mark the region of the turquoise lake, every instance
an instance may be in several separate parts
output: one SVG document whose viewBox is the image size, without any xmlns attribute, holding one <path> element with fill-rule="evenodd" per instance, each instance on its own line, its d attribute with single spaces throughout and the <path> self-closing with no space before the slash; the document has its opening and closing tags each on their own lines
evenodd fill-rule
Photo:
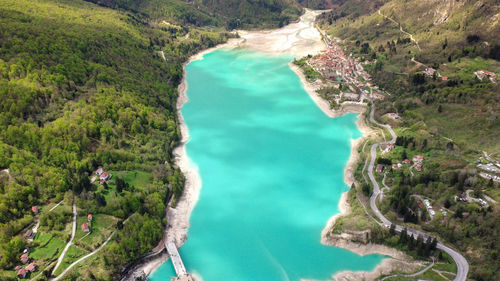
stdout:
<svg viewBox="0 0 500 281">
<path fill-rule="evenodd" d="M 340 195 L 349 188 L 343 181 L 344 169 L 350 154 L 350 140 L 362 136 L 355 124 L 358 115 L 349 114 L 333 119 L 326 116 L 315 104 L 302 87 L 299 79 L 287 64 L 293 59 L 285 56 L 271 56 L 246 50 L 228 50 L 220 49 L 204 56 L 203 60 L 193 62 L 186 66 L 189 102 L 181 109 L 191 137 L 186 147 L 189 158 L 199 167 L 202 184 L 199 200 L 191 216 L 187 242 L 179 249 L 187 270 L 200 276 L 206 281 L 235 280 L 239 281 L 296 280 L 305 279 L 328 280 L 334 273 L 345 270 L 373 270 L 385 257 L 380 255 L 359 256 L 349 251 L 320 244 L 321 232 L 330 217 L 339 212 L 337 207 Z M 171 262 L 167 261 L 149 277 L 154 281 L 164 281 L 175 275 Z"/>
</svg>

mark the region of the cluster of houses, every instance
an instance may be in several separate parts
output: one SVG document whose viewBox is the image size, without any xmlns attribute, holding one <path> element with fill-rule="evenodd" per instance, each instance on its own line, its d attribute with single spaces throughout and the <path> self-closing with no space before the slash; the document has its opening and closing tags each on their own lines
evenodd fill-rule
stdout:
<svg viewBox="0 0 500 281">
<path fill-rule="evenodd" d="M 100 184 L 104 184 L 104 183 L 112 178 L 112 174 L 111 174 L 107 172 L 101 167 L 96 170 L 95 174 L 96 175 L 91 178 L 91 183 L 95 182 L 99 176 L 99 180 Z"/>
<path fill-rule="evenodd" d="M 421 155 L 415 155 L 412 160 L 414 164 L 417 171 L 422 171 L 424 157 Z M 403 168 L 403 164 L 407 164 L 407 165 L 411 164 L 409 159 L 405 159 L 402 163 L 396 163 L 392 164 L 392 169 L 394 170 L 398 170 L 402 168 Z M 390 151 L 394 148 L 394 143 L 388 143 L 386 147 L 382 152 L 382 154 L 386 153 Z M 376 168 L 376 173 L 380 173 L 384 170 L 385 166 L 381 164 L 378 164 Z"/>
<path fill-rule="evenodd" d="M 492 82 L 495 83 L 496 78 L 496 74 L 492 72 L 485 70 L 479 70 L 474 72 L 475 75 L 478 79 L 483 80 L 484 78 L 488 79 Z M 434 69 L 430 67 L 426 67 L 423 73 L 428 76 L 432 76 L 436 74 L 439 77 L 444 81 L 447 81 L 449 78 L 446 76 L 442 76 Z"/>
<path fill-rule="evenodd" d="M 31 260 L 29 256 L 29 250 L 25 248 L 23 255 L 21 255 L 20 259 L 23 264 L 29 264 L 25 267 L 19 266 L 19 265 L 15 267 L 15 271 L 17 272 L 17 277 L 21 279 L 26 278 L 27 275 L 36 271 L 37 267 L 35 263 L 33 262 L 30 263 Z"/>
<path fill-rule="evenodd" d="M 358 59 L 352 57 L 352 55 L 348 56 L 345 55 L 344 52 L 340 46 L 334 43 L 330 43 L 326 51 L 320 55 L 313 58 L 311 62 L 317 71 L 321 72 L 325 77 L 331 79 L 335 79 L 339 78 L 344 79 L 349 76 L 353 78 L 355 77 L 355 72 L 360 72 L 364 70 L 359 63 Z"/>
<path fill-rule="evenodd" d="M 491 82 L 495 82 L 496 76 L 496 74 L 492 72 L 484 70 L 480 70 L 475 72 L 474 73 L 478 79 L 483 80 L 485 78 L 489 79 Z"/>
</svg>

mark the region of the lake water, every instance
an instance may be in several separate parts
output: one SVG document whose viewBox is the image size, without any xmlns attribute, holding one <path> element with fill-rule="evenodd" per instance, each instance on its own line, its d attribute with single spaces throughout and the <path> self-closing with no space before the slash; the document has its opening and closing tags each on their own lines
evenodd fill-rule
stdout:
<svg viewBox="0 0 500 281">
<path fill-rule="evenodd" d="M 191 216 L 188 240 L 179 250 L 188 271 L 199 275 L 206 281 L 236 280 L 240 281 L 297 280 L 303 278 L 321 280 L 329 279 L 334 273 L 345 270 L 371 270 L 385 258 L 380 255 L 359 256 L 347 250 L 321 245 L 320 233 L 330 217 L 339 212 L 337 206 L 342 192 L 349 190 L 343 180 L 345 167 L 350 153 L 350 140 L 362 136 L 355 124 L 358 115 L 349 114 L 333 119 L 326 116 L 313 102 L 302 87 L 299 78 L 287 65 L 293 58 L 282 56 L 271 56 L 246 50 L 226 50 L 220 49 L 204 56 L 203 60 L 193 62 L 186 66 L 189 102 L 184 105 L 182 112 L 191 136 L 186 149 L 189 157 L 199 168 L 202 184 L 199 200 Z M 171 262 L 167 260 L 149 279 L 155 281 L 164 281 L 175 275 Z"/>
</svg>

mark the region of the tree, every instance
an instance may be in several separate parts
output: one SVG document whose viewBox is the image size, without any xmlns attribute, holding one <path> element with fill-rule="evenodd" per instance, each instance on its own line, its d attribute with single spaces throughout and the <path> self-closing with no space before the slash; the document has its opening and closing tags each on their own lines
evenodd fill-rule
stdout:
<svg viewBox="0 0 500 281">
<path fill-rule="evenodd" d="M 423 237 L 420 233 L 417 238 L 416 249 L 417 249 L 417 253 L 419 256 L 423 256 L 424 254 L 425 246 L 424 242 Z"/>
<path fill-rule="evenodd" d="M 395 231 L 395 225 L 391 223 L 391 225 L 389 231 L 390 235 L 394 236 L 396 232 Z"/>
<path fill-rule="evenodd" d="M 442 105 L 440 104 L 437 109 L 438 114 L 439 113 L 442 113 L 443 109 Z"/>
<path fill-rule="evenodd" d="M 372 189 L 370 185 L 366 183 L 365 182 L 362 186 L 362 190 L 363 194 L 367 195 L 365 196 L 370 196 L 372 192 Z"/>
<path fill-rule="evenodd" d="M 407 228 L 405 227 L 400 233 L 400 237 L 399 239 L 400 243 L 405 244 L 406 244 L 408 237 L 407 232 Z"/>
</svg>

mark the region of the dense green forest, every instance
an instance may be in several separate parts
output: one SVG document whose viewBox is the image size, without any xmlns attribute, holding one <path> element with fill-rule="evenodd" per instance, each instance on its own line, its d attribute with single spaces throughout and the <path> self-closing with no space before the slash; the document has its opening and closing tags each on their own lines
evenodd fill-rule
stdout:
<svg viewBox="0 0 500 281">
<path fill-rule="evenodd" d="M 160 22 L 165 21 L 172 23 L 186 25 L 223 27 L 230 30 L 236 28 L 275 27 L 286 25 L 291 21 L 297 20 L 302 11 L 299 5 L 293 0 L 260 0 L 256 1 L 240 0 L 200 0 L 194 1 L 172 0 L 87 0 L 106 7 L 124 9 L 135 13 L 152 21 Z"/>
<path fill-rule="evenodd" d="M 63 201 L 70 205 L 74 197 L 81 213 L 101 214 L 110 221 L 119 221 L 120 226 L 112 242 L 99 257 L 95 278 L 105 280 L 118 278 L 122 266 L 151 250 L 162 236 L 163 219 L 167 200 L 171 197 L 176 200 L 183 188 L 183 175 L 172 163 L 172 149 L 178 144 L 180 137 L 176 112 L 177 87 L 182 78 L 182 63 L 192 54 L 226 41 L 231 34 L 223 32 L 215 33 L 192 27 L 154 24 L 146 15 L 127 10 L 104 8 L 88 2 L 63 0 L 13 1 L 0 1 L 0 150 L 0 212 L 0 279 L 7 280 L 15 276 L 14 270 L 25 247 L 32 247 L 34 257 L 44 235 L 53 235 L 52 241 L 67 241 L 69 232 L 62 232 L 71 221 L 71 208 L 47 216 L 43 209 L 40 219 L 41 234 L 32 243 L 21 238 L 37 219 L 31 211 L 32 206 L 42 206 Z M 93 173 L 100 166 L 111 171 L 143 175 L 148 179 L 130 186 L 116 178 L 103 186 L 89 181 Z M 50 275 L 50 263 L 56 256 L 36 260 L 41 271 L 45 270 L 41 278 Z M 190 8 L 186 10 L 201 15 L 199 25 L 217 23 L 203 13 Z M 176 17 L 187 11 L 173 7 L 172 14 Z M 85 280 L 91 275 L 82 275 Z"/>
</svg>

